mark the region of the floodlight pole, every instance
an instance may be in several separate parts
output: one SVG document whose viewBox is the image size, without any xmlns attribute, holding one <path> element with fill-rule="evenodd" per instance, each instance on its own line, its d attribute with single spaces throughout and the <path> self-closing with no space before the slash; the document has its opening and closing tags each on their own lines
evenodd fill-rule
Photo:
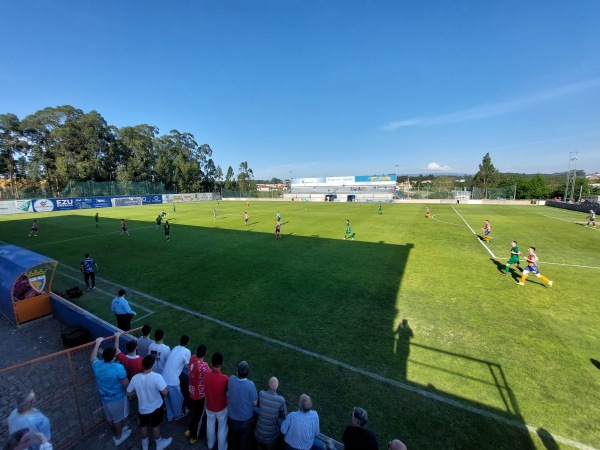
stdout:
<svg viewBox="0 0 600 450">
<path fill-rule="evenodd" d="M 567 174 L 567 180 L 565 190 L 565 196 L 564 201 L 568 201 L 569 198 L 573 199 L 574 195 L 575 184 L 576 176 L 576 169 L 577 159 L 578 152 L 570 152 L 569 161 L 569 168 Z"/>
</svg>

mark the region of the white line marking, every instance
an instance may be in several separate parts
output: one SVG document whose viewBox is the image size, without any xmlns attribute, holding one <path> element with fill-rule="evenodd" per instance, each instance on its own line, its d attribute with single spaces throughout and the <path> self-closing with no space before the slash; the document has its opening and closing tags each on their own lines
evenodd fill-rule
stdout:
<svg viewBox="0 0 600 450">
<path fill-rule="evenodd" d="M 540 427 L 536 427 L 489 412 L 460 402 L 380 375 L 366 370 L 297 346 L 292 344 L 257 333 L 237 326 L 213 317 L 169 302 L 142 292 L 98 277 L 103 282 L 116 287 L 121 287 L 148 300 L 198 318 L 203 319 L 237 332 L 302 354 L 375 380 L 455 407 L 517 428 L 526 430 L 533 434 L 537 434 Z M 596 450 L 595 448 L 557 435 L 550 435 L 558 442 L 583 450 Z M 66 266 L 64 266 L 72 270 L 76 270 Z"/>
<path fill-rule="evenodd" d="M 463 227 L 466 225 L 454 223 L 441 220 L 437 219 L 436 217 L 439 215 L 444 215 L 442 214 L 434 214 L 436 215 L 432 215 L 432 219 L 441 223 L 448 224 L 461 227 Z"/>
<path fill-rule="evenodd" d="M 133 293 L 159 304 L 208 321 L 248 336 L 286 348 L 316 359 L 381 382 L 466 411 L 500 422 L 513 427 L 526 430 L 533 434 L 537 434 L 540 427 L 536 427 L 489 412 L 424 390 L 380 375 L 326 356 L 317 353 L 280 340 L 269 337 L 237 326 L 205 314 L 185 308 L 125 286 L 97 277 L 101 281 L 110 285 L 124 288 Z M 581 450 L 598 450 L 593 447 L 553 434 L 554 440 Z M 61 263 L 58 263 L 62 266 L 74 271 L 74 269 Z M 468 227 L 473 231 L 466 221 Z"/>
<path fill-rule="evenodd" d="M 594 269 L 600 269 L 600 267 L 593 266 L 579 265 L 574 264 L 558 263 L 543 261 L 542 264 L 545 265 L 555 265 L 571 267 L 583 268 Z"/>
<path fill-rule="evenodd" d="M 466 225 L 471 231 L 478 241 L 489 253 L 494 259 L 498 259 L 485 243 L 480 239 L 479 238 L 477 234 L 462 216 L 453 206 L 452 208 L 459 217 L 463 220 Z"/>
<path fill-rule="evenodd" d="M 131 322 L 133 323 L 137 322 L 155 313 L 151 310 L 137 303 L 129 301 L 130 304 L 146 312 L 147 313 L 140 317 L 135 317 L 137 318 Z M 59 270 L 59 273 L 68 278 L 78 281 L 80 281 L 80 278 L 73 276 L 68 274 L 63 271 Z M 113 294 L 100 288 L 95 288 L 94 290 L 99 292 L 110 297 L 113 297 Z M 76 273 L 76 270 L 72 268 L 61 263 L 59 263 L 60 266 L 72 271 Z M 97 277 L 99 280 L 101 278 Z"/>
</svg>

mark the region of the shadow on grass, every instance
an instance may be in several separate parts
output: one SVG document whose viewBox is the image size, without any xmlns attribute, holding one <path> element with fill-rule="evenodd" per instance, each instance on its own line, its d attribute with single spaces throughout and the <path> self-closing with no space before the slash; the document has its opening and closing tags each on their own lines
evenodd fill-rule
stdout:
<svg viewBox="0 0 600 450">
<path fill-rule="evenodd" d="M 83 252 L 91 252 L 102 268 L 102 277 L 165 299 L 181 307 L 201 312 L 249 331 L 280 340 L 376 374 L 381 374 L 412 388 L 415 392 L 431 392 L 448 400 L 446 404 L 432 403 L 430 407 L 442 411 L 459 403 L 462 411 L 484 411 L 478 416 L 486 424 L 492 414 L 526 428 L 517 402 L 501 367 L 493 362 L 410 342 L 416 334 L 406 318 L 402 320 L 395 306 L 413 244 L 391 244 L 343 240 L 343 226 L 338 240 L 284 233 L 282 242 L 275 241 L 270 229 L 246 234 L 243 223 L 238 230 L 217 228 L 212 218 L 206 221 L 206 226 L 182 224 L 171 229 L 171 244 L 157 255 L 155 245 L 165 237 L 159 236 L 151 222 L 129 220 L 132 237 L 126 241 L 118 238 L 118 219 L 113 219 L 114 233 L 97 232 L 89 218 L 75 215 L 44 218 L 47 243 L 35 249 L 77 269 Z M 423 362 L 409 361 L 431 369 L 494 387 L 505 408 L 500 409 L 466 398 L 458 393 L 436 389 L 433 384 L 424 385 L 407 380 L 408 360 L 413 347 L 433 354 Z M 478 380 L 457 369 L 451 370 L 435 362 L 442 357 L 465 363 L 482 364 L 489 373 L 489 380 Z M 527 432 L 522 432 L 512 448 L 533 449 L 533 444 Z M 297 369 L 291 362 L 281 362 L 278 368 L 282 376 L 294 377 Z M 485 431 L 491 438 L 501 440 L 505 428 Z M 394 356 L 389 356 L 390 329 L 394 330 Z M 418 430 L 433 446 L 432 430 Z M 435 431 L 450 434 L 460 423 Z M 402 321 L 392 329 L 389 319 L 396 317 Z M 158 311 L 154 320 L 166 320 Z M 21 245 L 29 243 L 24 236 Z M 341 390 L 353 387 L 336 386 Z M 407 391 L 398 389 L 398 396 Z M 452 422 L 451 411 L 446 419 Z M 237 345 L 245 346 L 242 338 Z M 416 414 L 413 423 L 420 421 Z M 437 397 L 424 395 L 429 400 Z"/>
</svg>

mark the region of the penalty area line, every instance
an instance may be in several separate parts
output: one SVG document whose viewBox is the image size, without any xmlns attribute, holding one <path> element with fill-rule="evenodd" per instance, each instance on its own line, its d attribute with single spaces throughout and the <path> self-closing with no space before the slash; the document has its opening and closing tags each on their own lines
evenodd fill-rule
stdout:
<svg viewBox="0 0 600 450">
<path fill-rule="evenodd" d="M 315 359 L 383 383 L 457 408 L 531 433 L 536 435 L 540 427 L 536 427 L 483 410 L 411 385 L 400 382 L 332 358 L 278 339 L 272 338 L 240 327 L 205 314 L 174 304 L 162 299 L 128 287 L 97 277 L 101 281 L 107 284 L 123 288 L 132 293 L 151 301 L 178 311 L 207 321 L 231 330 L 296 352 Z M 595 448 L 557 435 L 552 434 L 553 439 L 561 443 L 581 450 L 596 450 Z M 63 266 L 74 271 L 71 267 Z"/>
<path fill-rule="evenodd" d="M 477 234 L 473 229 L 458 211 L 453 207 L 452 208 L 457 215 L 462 219 L 465 224 L 471 231 L 478 241 L 489 253 L 492 257 L 494 259 L 498 259 L 496 256 L 486 244 L 480 239 L 479 238 Z"/>
</svg>

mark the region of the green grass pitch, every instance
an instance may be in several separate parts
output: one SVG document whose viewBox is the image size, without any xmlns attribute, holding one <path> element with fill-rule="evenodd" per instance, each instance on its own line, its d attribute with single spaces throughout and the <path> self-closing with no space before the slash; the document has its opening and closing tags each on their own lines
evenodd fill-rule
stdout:
<svg viewBox="0 0 600 450">
<path fill-rule="evenodd" d="M 377 215 L 377 204 L 252 202 L 248 208 L 245 203 L 222 201 L 216 221 L 211 212 L 217 203 L 178 204 L 176 214 L 169 205 L 0 216 L 0 240 L 55 258 L 60 262 L 52 288 L 59 291 L 84 282 L 77 269 L 84 253 L 89 251 L 100 266 L 98 289 L 81 297 L 76 303 L 114 324 L 109 304 L 120 285 L 128 288 L 139 317 L 152 312 L 133 325 L 148 323 L 166 330 L 166 343 L 174 346 L 182 333 L 190 334 L 192 352 L 200 342 L 225 354 L 225 373 L 233 373 L 240 359 L 248 360 L 257 389 L 265 389 L 269 376 L 280 378 L 280 391 L 293 411 L 300 393 L 309 393 L 320 416 L 322 432 L 339 440 L 355 405 L 364 407 L 381 446 L 397 436 L 413 449 L 456 448 L 524 449 L 600 447 L 600 372 L 589 359 L 600 359 L 600 309 L 596 290 L 600 276 L 600 231 L 584 227 L 585 214 L 539 206 L 431 205 L 433 219 L 425 219 L 425 205 L 383 204 L 383 215 Z M 555 283 L 550 289 L 532 275 L 523 287 L 516 284 L 517 274 L 499 276 L 514 238 L 524 255 L 529 245 L 537 248 L 540 271 Z M 166 242 L 162 229 L 156 231 L 154 219 L 163 208 L 170 213 L 171 240 Z M 479 235 L 485 219 L 491 222 L 494 242 L 484 246 L 470 228 Z M 282 240 L 275 240 L 276 211 L 282 213 Z M 343 241 L 347 217 L 356 236 L 354 241 Z M 131 237 L 119 237 L 121 217 L 127 219 Z M 39 236 L 28 238 L 32 218 L 38 218 Z M 251 215 L 247 227 L 242 220 L 245 210 Z M 100 212 L 99 228 L 95 228 L 94 212 Z"/>
</svg>

